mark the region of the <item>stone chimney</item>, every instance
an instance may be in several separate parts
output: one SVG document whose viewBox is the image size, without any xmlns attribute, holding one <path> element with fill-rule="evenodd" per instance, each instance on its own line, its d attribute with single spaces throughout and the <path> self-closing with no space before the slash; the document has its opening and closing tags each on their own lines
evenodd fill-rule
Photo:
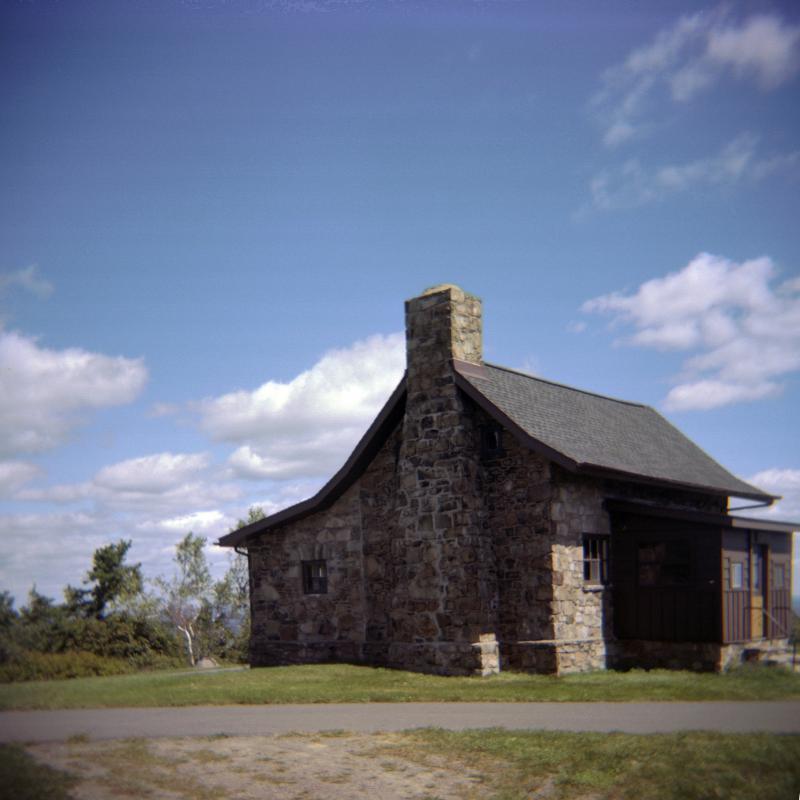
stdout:
<svg viewBox="0 0 800 800">
<path fill-rule="evenodd" d="M 469 672 L 497 671 L 496 577 L 491 532 L 483 526 L 478 436 L 473 409 L 457 387 L 452 363 L 454 359 L 476 363 L 482 362 L 481 301 L 452 284 L 434 286 L 406 303 L 407 371 L 407 395 L 401 444 L 398 458 L 397 533 L 392 542 L 396 586 L 404 587 L 390 599 L 396 662 L 402 664 L 401 651 L 428 653 L 426 667 L 435 671 L 447 663 L 450 670 Z"/>
<path fill-rule="evenodd" d="M 482 363 L 482 305 L 480 299 L 465 292 L 457 286 L 450 284 L 441 284 L 428 289 L 421 295 L 407 301 L 405 305 L 408 380 L 409 395 L 433 390 L 437 379 L 451 374 L 451 360 L 457 359 L 474 363 Z"/>
</svg>

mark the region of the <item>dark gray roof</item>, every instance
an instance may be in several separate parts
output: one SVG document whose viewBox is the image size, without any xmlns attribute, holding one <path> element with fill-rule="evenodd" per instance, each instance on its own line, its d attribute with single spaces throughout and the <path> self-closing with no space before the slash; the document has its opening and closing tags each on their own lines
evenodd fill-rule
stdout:
<svg viewBox="0 0 800 800">
<path fill-rule="evenodd" d="M 766 502 L 776 498 L 735 477 L 716 462 L 653 409 L 644 405 L 613 399 L 548 381 L 498 366 L 454 361 L 456 383 L 476 402 L 528 446 L 572 471 L 650 481 L 754 499 Z M 276 525 L 307 516 L 329 506 L 363 471 L 402 416 L 406 401 L 405 376 L 345 464 L 315 496 L 220 538 L 219 545 L 235 546 Z"/>
<path fill-rule="evenodd" d="M 773 497 L 732 475 L 651 407 L 606 397 L 544 380 L 502 367 L 455 362 L 458 384 L 491 414 L 529 440 L 528 443 L 571 470 L 608 472 L 721 492 L 725 494 L 770 501 Z"/>
</svg>

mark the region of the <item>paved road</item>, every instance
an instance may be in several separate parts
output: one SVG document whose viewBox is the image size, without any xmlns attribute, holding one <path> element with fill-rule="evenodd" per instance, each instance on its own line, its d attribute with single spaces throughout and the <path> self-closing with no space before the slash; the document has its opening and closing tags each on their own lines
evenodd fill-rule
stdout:
<svg viewBox="0 0 800 800">
<path fill-rule="evenodd" d="M 95 739 L 174 737 L 218 734 L 239 735 L 268 735 L 292 732 L 313 732 L 339 729 L 362 732 L 387 731 L 432 726 L 456 730 L 471 728 L 502 727 L 510 729 L 655 733 L 683 730 L 711 730 L 725 732 L 766 731 L 776 733 L 800 733 L 800 701 L 775 702 L 631 703 L 392 703 L 187 707 L 0 712 L 0 741 L 38 742 L 63 740 L 83 733 Z"/>
</svg>

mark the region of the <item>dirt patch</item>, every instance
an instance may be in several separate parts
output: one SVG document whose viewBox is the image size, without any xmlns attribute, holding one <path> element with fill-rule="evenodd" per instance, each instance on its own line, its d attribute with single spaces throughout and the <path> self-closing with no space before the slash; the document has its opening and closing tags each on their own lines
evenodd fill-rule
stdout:
<svg viewBox="0 0 800 800">
<path fill-rule="evenodd" d="M 269 800 L 345 800 L 364 798 L 386 800 L 467 800 L 491 795 L 491 787 L 485 774 L 466 764 L 427 754 L 421 749 L 409 749 L 409 740 L 401 734 L 318 734 L 262 737 L 220 737 L 111 741 L 76 739 L 63 743 L 32 745 L 26 749 L 38 760 L 77 776 L 78 782 L 71 794 L 78 800 L 104 800 L 108 798 L 157 798 L 167 800 L 221 800 L 225 798 Z"/>
</svg>

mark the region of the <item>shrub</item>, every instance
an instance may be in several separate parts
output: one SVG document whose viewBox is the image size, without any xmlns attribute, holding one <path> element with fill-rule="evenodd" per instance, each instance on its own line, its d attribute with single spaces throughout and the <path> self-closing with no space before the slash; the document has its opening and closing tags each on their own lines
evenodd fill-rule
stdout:
<svg viewBox="0 0 800 800">
<path fill-rule="evenodd" d="M 36 680 L 49 680 L 82 677 L 124 674 L 136 670 L 133 665 L 122 659 L 102 657 L 88 652 L 43 653 L 30 651 L 20 651 L 13 654 L 8 662 L 0 664 L 0 683 Z"/>
</svg>

